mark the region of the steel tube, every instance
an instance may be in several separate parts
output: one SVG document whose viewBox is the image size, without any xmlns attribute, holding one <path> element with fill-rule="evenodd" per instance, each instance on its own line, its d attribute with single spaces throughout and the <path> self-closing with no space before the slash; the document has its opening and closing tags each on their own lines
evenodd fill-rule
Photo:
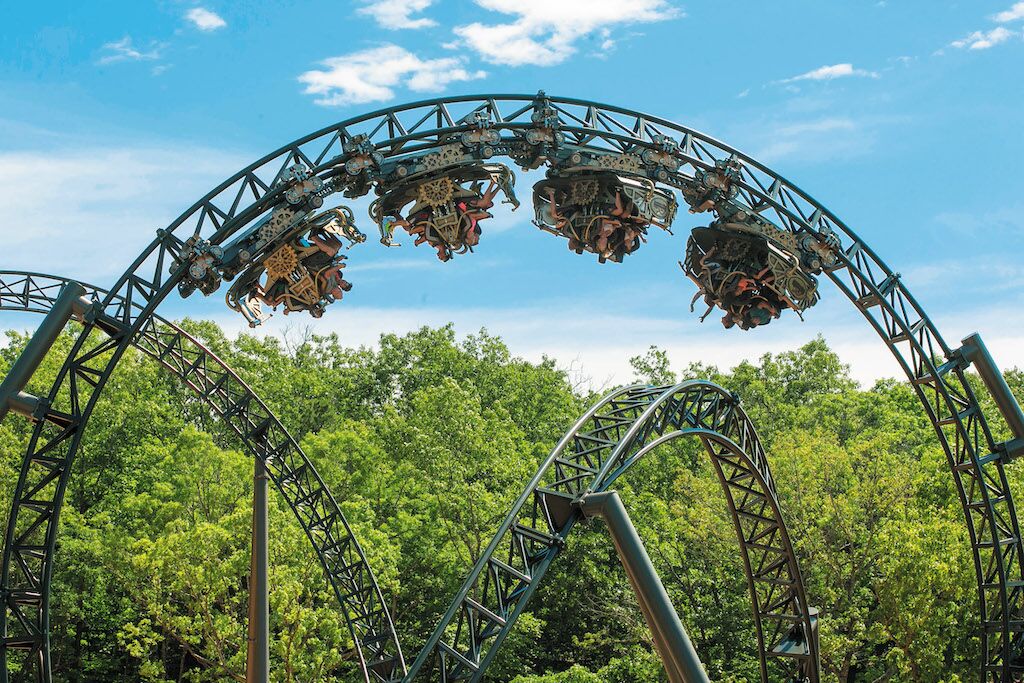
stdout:
<svg viewBox="0 0 1024 683">
<path fill-rule="evenodd" d="M 259 458 L 254 458 L 254 488 L 253 499 L 251 572 L 249 586 L 249 610 L 246 679 L 247 683 L 269 683 L 269 595 L 268 572 L 268 507 L 267 503 L 268 477 L 263 461 Z"/>
<path fill-rule="evenodd" d="M 1015 439 L 1007 446 L 1015 446 L 1011 455 L 1020 455 L 1024 450 L 1021 446 L 1024 441 L 1024 413 L 1010 389 L 1002 373 L 997 366 L 979 333 L 973 333 L 962 340 L 963 345 L 961 352 L 964 358 L 973 364 L 1009 427 Z"/>
<path fill-rule="evenodd" d="M 710 683 L 709 679 L 638 534 L 616 491 L 586 494 L 578 504 L 587 517 L 599 516 L 603 518 L 640 605 L 671 683 Z"/>
<path fill-rule="evenodd" d="M 74 281 L 68 281 L 62 289 L 36 331 L 10 369 L 0 385 L 0 420 L 2 420 L 12 408 L 22 411 L 32 404 L 31 397 L 21 393 L 64 328 L 74 314 L 79 299 L 85 295 L 86 291 L 83 286 Z"/>
</svg>

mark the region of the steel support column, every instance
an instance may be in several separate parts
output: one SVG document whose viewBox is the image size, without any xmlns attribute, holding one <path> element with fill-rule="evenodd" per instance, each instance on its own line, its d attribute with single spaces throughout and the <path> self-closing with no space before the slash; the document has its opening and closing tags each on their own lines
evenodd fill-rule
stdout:
<svg viewBox="0 0 1024 683">
<path fill-rule="evenodd" d="M 12 410 L 31 416 L 38 405 L 38 399 L 22 391 L 29 381 L 62 331 L 81 305 L 81 299 L 86 293 L 85 287 L 74 281 L 68 281 L 59 294 L 37 330 L 0 384 L 0 421 Z"/>
<path fill-rule="evenodd" d="M 259 458 L 254 458 L 251 574 L 249 584 L 249 608 L 246 683 L 269 683 L 269 595 L 268 572 L 268 477 L 263 461 Z"/>
<path fill-rule="evenodd" d="M 962 340 L 963 345 L 959 352 L 965 360 L 973 364 L 1000 412 L 1004 418 L 1012 433 L 1012 440 L 1004 444 L 1007 455 L 1010 459 L 1024 455 L 1024 413 L 1017 401 L 979 333 L 975 332 Z"/>
<path fill-rule="evenodd" d="M 671 683 L 709 683 L 709 679 L 639 536 L 616 490 L 587 494 L 577 502 L 580 508 L 587 517 L 599 516 L 604 520 L 637 598 Z"/>
</svg>

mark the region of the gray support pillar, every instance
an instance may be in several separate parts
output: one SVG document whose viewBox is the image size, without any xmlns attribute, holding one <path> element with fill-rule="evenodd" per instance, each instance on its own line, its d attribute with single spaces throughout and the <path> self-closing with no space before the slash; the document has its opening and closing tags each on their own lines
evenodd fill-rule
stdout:
<svg viewBox="0 0 1024 683">
<path fill-rule="evenodd" d="M 4 418 L 11 409 L 31 416 L 37 404 L 35 398 L 22 392 L 63 329 L 81 305 L 81 299 L 87 292 L 78 282 L 68 281 L 59 294 L 37 330 L 0 384 L 0 421 Z"/>
<path fill-rule="evenodd" d="M 268 573 L 268 509 L 267 505 L 268 477 L 263 461 L 259 458 L 254 458 L 254 477 L 251 574 L 249 584 L 249 608 L 246 683 L 269 683 L 269 596 Z"/>
<path fill-rule="evenodd" d="M 962 340 L 963 345 L 960 351 L 964 359 L 972 363 L 1009 427 L 1013 436 L 1012 440 L 1005 444 L 1008 456 L 1013 457 L 1024 455 L 1024 413 L 1008 386 L 1004 377 L 987 348 L 979 333 L 973 333 Z"/>
<path fill-rule="evenodd" d="M 709 683 L 709 679 L 656 571 L 639 536 L 636 531 L 616 491 L 587 494 L 577 502 L 587 517 L 599 516 L 603 518 L 640 605 L 671 683 Z"/>
</svg>

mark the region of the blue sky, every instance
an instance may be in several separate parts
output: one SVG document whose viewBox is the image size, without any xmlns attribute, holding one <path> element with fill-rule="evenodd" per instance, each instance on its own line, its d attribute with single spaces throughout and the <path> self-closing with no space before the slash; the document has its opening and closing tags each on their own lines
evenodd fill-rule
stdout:
<svg viewBox="0 0 1024 683">
<path fill-rule="evenodd" d="M 752 154 L 802 186 L 858 231 L 904 278 L 950 342 L 980 329 L 1003 366 L 1024 366 L 1024 169 L 1024 3 L 1012 0 L 693 2 L 658 0 L 370 0 L 351 2 L 162 2 L 4 3 L 0 33 L 0 266 L 62 273 L 108 285 L 154 234 L 207 190 L 264 153 L 312 130 L 367 110 L 441 94 L 538 91 L 627 106 L 695 127 Z M 503 212 L 487 223 L 477 252 L 441 265 L 428 247 L 387 250 L 370 241 L 350 253 L 352 292 L 321 319 L 276 315 L 266 333 L 309 325 L 319 332 L 336 331 L 353 344 L 372 343 L 378 333 L 453 321 L 461 333 L 487 326 L 529 359 L 547 353 L 600 384 L 628 378 L 627 359 L 653 343 L 669 349 L 678 367 L 694 359 L 728 365 L 763 352 L 791 348 L 822 332 L 865 382 L 897 371 L 879 342 L 829 283 L 805 323 L 789 316 L 751 333 L 721 329 L 714 316 L 701 326 L 688 306 L 694 289 L 677 268 L 689 228 L 707 219 L 682 215 L 671 237 L 659 234 L 622 264 L 599 265 L 591 255 L 576 256 L 558 239 L 531 227 L 528 202 L 516 213 Z M 245 329 L 217 294 L 208 299 L 168 300 L 165 315 L 212 317 L 234 330 Z M 365 233 L 374 234 L 363 202 L 352 202 Z M 32 319 L 5 315 L 0 326 L 29 327 Z M 526 198 L 535 176 L 520 174 L 518 193 Z"/>
</svg>

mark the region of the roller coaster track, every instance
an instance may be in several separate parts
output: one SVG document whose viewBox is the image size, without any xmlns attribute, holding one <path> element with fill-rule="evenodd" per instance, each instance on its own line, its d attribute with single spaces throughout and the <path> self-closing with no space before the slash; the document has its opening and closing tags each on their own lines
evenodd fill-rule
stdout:
<svg viewBox="0 0 1024 683">
<path fill-rule="evenodd" d="M 932 422 L 964 510 L 976 574 L 982 650 L 980 680 L 1010 682 L 1024 674 L 1024 564 L 1019 527 L 1005 471 L 1007 451 L 995 438 L 965 375 L 969 362 L 946 342 L 903 282 L 854 231 L 801 189 L 756 160 L 704 134 L 661 118 L 584 100 L 540 95 L 492 95 L 448 97 L 402 105 L 350 118 L 303 137 L 258 160 L 212 190 L 154 238 L 97 305 L 68 354 L 45 400 L 46 407 L 27 447 L 9 521 L 0 587 L 7 599 L 0 620 L 3 642 L 0 665 L 5 672 L 10 651 L 27 653 L 26 665 L 41 680 L 49 682 L 49 590 L 59 513 L 75 455 L 96 400 L 125 350 L 146 330 L 159 303 L 172 293 L 187 272 L 186 240 L 195 235 L 217 246 L 284 200 L 288 167 L 298 163 L 323 179 L 327 187 L 359 195 L 373 186 L 347 175 L 346 164 L 370 145 L 388 168 L 409 155 L 440 147 L 483 125 L 499 133 L 500 141 L 487 151 L 497 156 L 533 151 L 540 164 L 558 150 L 573 149 L 605 154 L 668 155 L 675 164 L 646 169 L 651 179 L 666 187 L 694 189 L 696 172 L 714 169 L 715 162 L 732 158 L 739 169 L 735 198 L 716 204 L 716 211 L 751 212 L 797 236 L 835 233 L 844 244 L 827 276 L 862 314 L 903 369 Z"/>
<path fill-rule="evenodd" d="M 248 451 L 265 462 L 269 475 L 311 541 L 347 622 L 362 667 L 379 680 L 394 680 L 405 673 L 398 640 L 387 606 L 362 550 L 340 508 L 305 453 L 263 401 L 225 363 L 193 337 L 170 321 L 154 316 L 132 345 L 158 362 L 194 392 L 196 399 L 237 434 Z M 26 272 L 0 271 L 0 310 L 47 313 L 67 280 L 59 277 Z M 104 290 L 84 284 L 90 296 L 104 296 Z M 35 494 L 29 491 L 27 501 L 33 500 Z"/>
<path fill-rule="evenodd" d="M 685 435 L 697 436 L 708 450 L 724 491 L 738 537 L 754 608 L 762 680 L 818 681 L 817 644 L 796 557 L 781 517 L 776 491 L 761 444 L 744 412 L 734 405 L 734 397 L 712 383 L 695 381 L 682 384 L 660 394 L 676 406 L 677 414 L 654 425 L 659 437 L 630 452 L 596 490 L 604 490 L 635 463 L 662 444 Z M 134 345 L 140 352 L 154 359 L 195 392 L 198 399 L 220 418 L 239 414 L 238 395 L 256 404 L 285 438 L 301 463 L 298 468 L 273 470 L 272 477 L 311 540 L 345 614 L 356 645 L 374 630 L 358 628 L 360 624 L 373 624 L 374 605 L 385 604 L 364 556 L 336 503 L 304 453 L 262 401 L 218 357 L 174 323 L 154 315 L 163 344 L 143 335 Z M 19 271 L 0 271 L 0 310 L 47 314 L 67 278 Z M 614 415 L 631 391 L 642 400 L 658 399 L 658 389 L 631 387 L 613 393 L 589 411 L 581 424 L 600 423 L 619 424 Z M 340 541 L 321 520 L 329 515 L 308 505 L 313 499 L 325 501 L 341 522 L 344 538 Z M 226 420 L 254 456 L 262 458 L 265 451 L 240 428 L 238 420 Z M 571 439 L 563 439 L 560 448 L 591 442 L 597 435 L 575 429 Z M 354 551 L 345 558 L 346 572 L 340 572 L 329 548 L 342 547 Z M 486 564 L 512 571 L 515 560 L 505 563 L 492 555 Z M 472 598 L 462 597 L 458 603 L 473 610 L 486 610 Z M 391 676 L 399 673 L 370 662 L 370 671 Z M 395 638 L 389 615 L 383 611 L 384 629 Z M 533 487 L 533 496 L 555 495 L 553 490 Z M 86 283 L 87 296 L 96 297 L 104 291 Z M 635 438 L 649 437 L 653 431 L 641 428 Z M 652 421 L 656 417 L 646 411 L 636 419 Z M 734 431 L 749 453 L 728 435 Z M 295 486 L 305 472 L 312 476 L 302 485 Z M 228 382 L 240 384 L 240 392 L 227 389 Z M 682 426 L 687 427 L 665 433 L 665 425 Z M 373 584 L 372 592 L 358 590 L 368 582 Z M 255 414 L 240 423 L 255 425 Z M 769 678 L 771 663 L 785 663 L 775 668 Z M 212 395 L 206 388 L 218 386 L 222 387 Z M 502 605 L 516 604 L 507 598 Z M 721 432 L 708 428 L 717 425 Z"/>
<path fill-rule="evenodd" d="M 631 386 L 609 393 L 584 414 L 555 447 L 517 501 L 477 563 L 435 631 L 410 668 L 408 680 L 479 681 L 582 515 L 575 502 L 586 493 L 605 491 L 634 464 L 666 442 L 692 435 L 704 444 L 723 489 L 739 543 L 752 602 L 762 681 L 819 681 L 815 610 L 809 608 L 797 559 L 783 520 L 769 464 L 755 429 L 733 394 L 710 382 L 693 380 L 669 387 Z"/>
</svg>

